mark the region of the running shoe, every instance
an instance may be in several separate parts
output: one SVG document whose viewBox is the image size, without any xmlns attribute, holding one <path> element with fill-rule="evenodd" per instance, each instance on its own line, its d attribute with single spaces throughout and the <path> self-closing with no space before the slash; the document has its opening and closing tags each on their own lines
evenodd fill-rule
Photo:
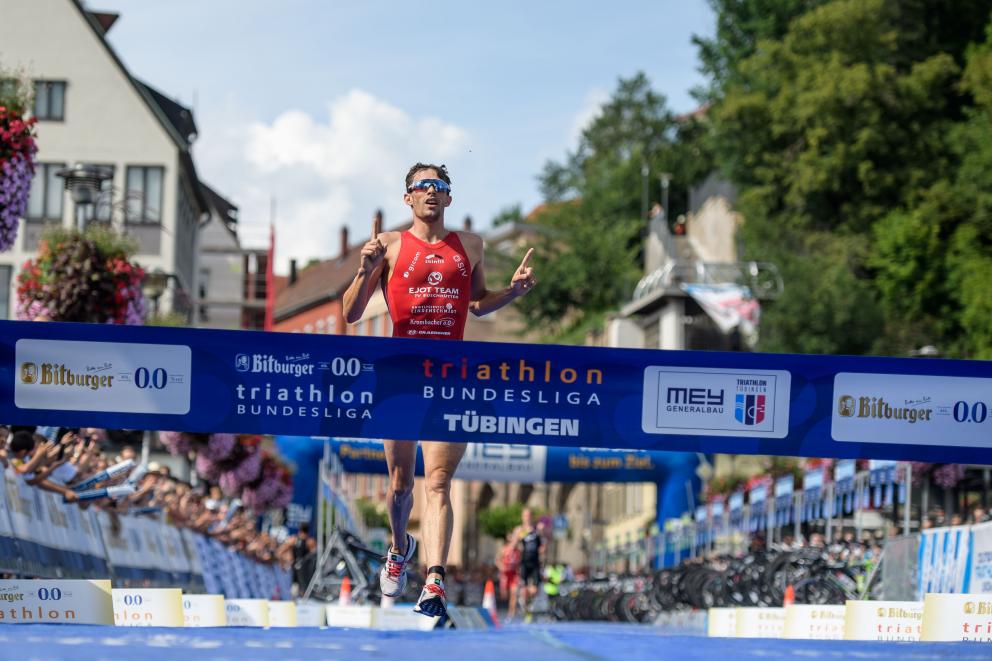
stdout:
<svg viewBox="0 0 992 661">
<path fill-rule="evenodd" d="M 403 592 L 407 584 L 406 567 L 407 563 L 413 558 L 416 548 L 416 540 L 407 532 L 406 552 L 404 554 L 394 553 L 392 547 L 387 554 L 386 561 L 380 572 L 380 587 L 383 595 L 389 597 L 399 597 Z"/>
<path fill-rule="evenodd" d="M 426 583 L 423 589 L 419 599 L 413 610 L 418 613 L 433 617 L 446 615 L 446 596 L 443 583 L 440 579 L 433 579 L 435 581 Z"/>
</svg>

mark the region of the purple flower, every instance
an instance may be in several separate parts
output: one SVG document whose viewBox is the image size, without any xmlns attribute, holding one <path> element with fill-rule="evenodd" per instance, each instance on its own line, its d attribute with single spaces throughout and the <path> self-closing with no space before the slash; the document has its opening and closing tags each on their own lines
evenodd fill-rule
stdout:
<svg viewBox="0 0 992 661">
<path fill-rule="evenodd" d="M 183 432 L 169 431 L 159 431 L 159 438 L 172 455 L 179 455 L 188 453 L 192 448 L 192 438 L 187 434 Z"/>
<path fill-rule="evenodd" d="M 234 471 L 225 471 L 220 474 L 218 481 L 218 483 L 224 494 L 230 497 L 233 497 L 237 495 L 241 489 L 241 483 L 237 478 Z"/>
<path fill-rule="evenodd" d="M 206 446 L 200 451 L 200 455 L 214 461 L 220 461 L 229 457 L 235 449 L 237 442 L 236 436 L 232 434 L 212 434 L 209 439 Z"/>
<path fill-rule="evenodd" d="M 5 251 L 11 248 L 15 242 L 21 218 L 26 214 L 31 182 L 34 175 L 32 162 L 22 154 L 14 154 L 0 169 L 0 251 Z"/>
<path fill-rule="evenodd" d="M 241 484 L 245 484 L 253 481 L 257 479 L 261 473 L 262 463 L 262 456 L 259 452 L 252 450 L 234 467 L 233 472 Z"/>
<path fill-rule="evenodd" d="M 38 317 L 43 315 L 51 319 L 51 312 L 44 302 L 36 300 L 19 300 L 16 307 L 16 319 L 24 321 L 32 321 Z"/>
<path fill-rule="evenodd" d="M 965 472 L 964 466 L 959 464 L 944 464 L 933 470 L 933 480 L 935 484 L 945 489 L 953 488 L 964 478 Z"/>
<path fill-rule="evenodd" d="M 206 481 L 212 482 L 217 480 L 220 474 L 220 468 L 218 464 L 209 458 L 202 452 L 197 455 L 195 462 L 195 468 L 198 475 Z"/>
</svg>

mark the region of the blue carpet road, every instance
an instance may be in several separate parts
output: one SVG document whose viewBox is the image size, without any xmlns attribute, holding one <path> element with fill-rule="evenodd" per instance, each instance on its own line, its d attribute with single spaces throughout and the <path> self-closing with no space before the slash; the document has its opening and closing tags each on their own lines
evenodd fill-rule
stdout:
<svg viewBox="0 0 992 661">
<path fill-rule="evenodd" d="M 395 632 L 337 629 L 171 629 L 159 628 L 131 629 L 78 625 L 0 625 L 0 658 L 20 661 L 57 659 L 151 661 L 161 659 L 199 660 L 208 659 L 291 661 L 298 659 L 439 659 L 455 661 L 504 661 L 578 659 L 694 659 L 709 661 L 738 661 L 801 657 L 808 659 L 904 660 L 921 661 L 952 658 L 956 661 L 988 661 L 992 656 L 992 645 L 977 643 L 864 643 L 860 642 L 710 639 L 667 634 L 659 628 L 622 625 L 570 623 L 509 627 L 492 631 Z"/>
</svg>

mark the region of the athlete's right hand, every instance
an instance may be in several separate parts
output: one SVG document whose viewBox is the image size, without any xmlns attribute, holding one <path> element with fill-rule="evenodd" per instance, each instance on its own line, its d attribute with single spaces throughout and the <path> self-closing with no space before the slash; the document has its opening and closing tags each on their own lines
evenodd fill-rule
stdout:
<svg viewBox="0 0 992 661">
<path fill-rule="evenodd" d="M 381 231 L 381 219 L 377 216 L 373 219 L 372 230 L 372 238 L 361 248 L 361 261 L 359 273 L 368 274 L 375 270 L 383 261 L 385 256 L 385 247 L 378 238 Z"/>
</svg>

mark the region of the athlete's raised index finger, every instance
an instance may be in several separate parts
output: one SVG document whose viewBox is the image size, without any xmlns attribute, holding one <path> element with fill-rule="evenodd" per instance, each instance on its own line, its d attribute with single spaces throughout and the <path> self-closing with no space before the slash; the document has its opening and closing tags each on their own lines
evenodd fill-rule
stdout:
<svg viewBox="0 0 992 661">
<path fill-rule="evenodd" d="M 381 233 L 381 219 L 378 214 L 373 218 L 372 227 L 372 240 L 377 239 L 379 233 Z"/>
<path fill-rule="evenodd" d="M 523 269 L 527 268 L 529 264 L 529 261 L 535 249 L 530 248 L 524 257 L 520 265 L 520 268 Z"/>
</svg>

